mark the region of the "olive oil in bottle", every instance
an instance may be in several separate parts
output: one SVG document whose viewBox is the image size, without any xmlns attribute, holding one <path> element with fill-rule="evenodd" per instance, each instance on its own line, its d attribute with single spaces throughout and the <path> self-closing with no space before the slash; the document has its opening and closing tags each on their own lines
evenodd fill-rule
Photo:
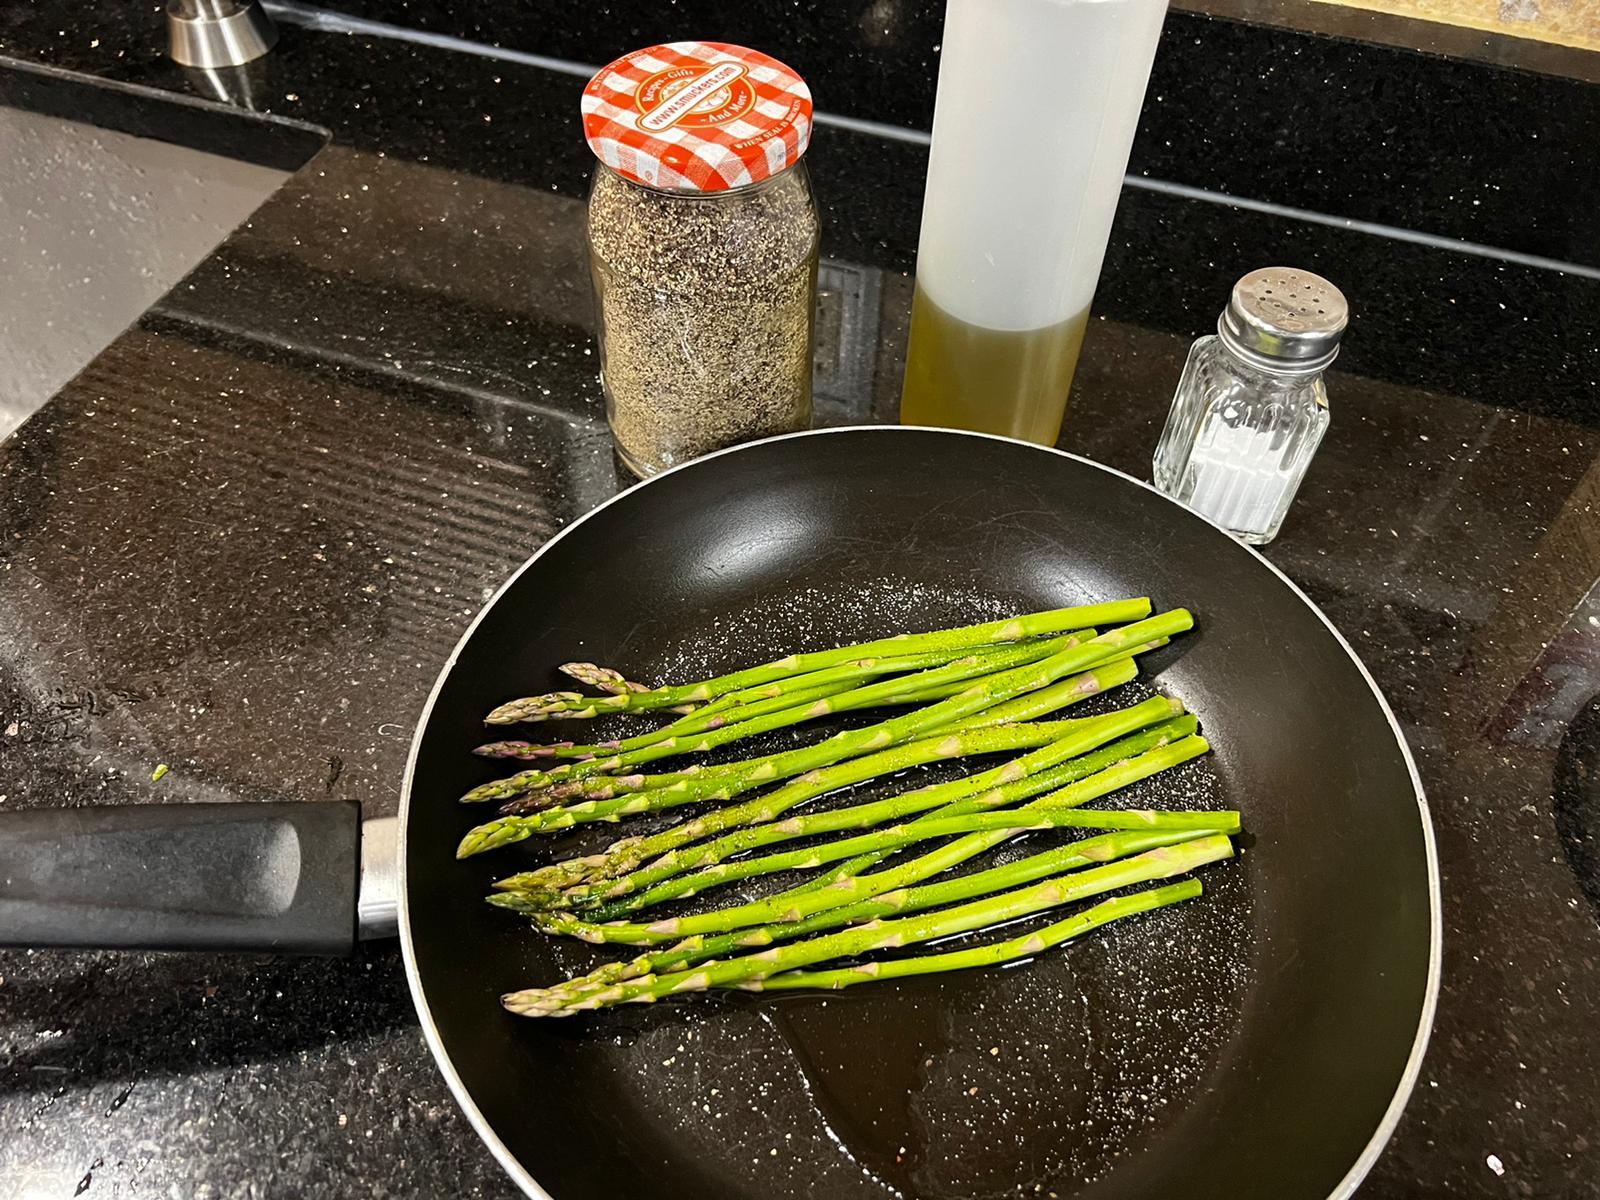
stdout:
<svg viewBox="0 0 1600 1200">
<path fill-rule="evenodd" d="M 1167 0 L 947 0 L 928 172 L 916 269 L 916 293 L 901 411 L 902 421 L 1000 433 L 1049 444 L 1057 438 L 1117 203 Z"/>
<path fill-rule="evenodd" d="M 999 434 L 1048 445 L 1057 441 L 1088 317 L 1087 310 L 1045 328 L 1014 330 L 985 328 L 965 322 L 942 310 L 919 286 L 914 294 L 908 359 L 901 404 L 902 423 L 937 426 Z"/>
</svg>

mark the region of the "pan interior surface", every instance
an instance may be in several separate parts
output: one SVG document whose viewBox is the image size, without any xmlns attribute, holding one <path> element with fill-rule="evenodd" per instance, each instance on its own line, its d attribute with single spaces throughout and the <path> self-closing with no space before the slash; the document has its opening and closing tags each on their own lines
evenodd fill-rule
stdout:
<svg viewBox="0 0 1600 1200">
<path fill-rule="evenodd" d="M 778 439 L 707 459 L 622 495 L 548 546 L 487 609 L 442 680 L 416 745 L 406 808 L 405 903 L 417 995 L 458 1094 L 519 1175 L 553 1197 L 1071 1197 L 1312 1198 L 1341 1194 L 1413 1078 L 1420 1023 L 1429 1009 L 1437 932 L 1427 826 L 1408 759 L 1387 712 L 1349 652 L 1306 601 L 1261 561 L 1212 526 L 1137 483 L 1078 459 L 1003 440 L 889 427 Z M 677 681 L 809 649 L 1016 612 L 1141 594 L 1195 611 L 1199 627 L 1150 659 L 1138 683 L 1096 702 L 1119 707 L 1152 686 L 1183 700 L 1199 717 L 1214 754 L 1111 798 L 1115 806 L 1241 808 L 1247 832 L 1241 858 L 1205 869 L 1202 898 L 1113 926 L 1014 968 L 873 985 L 834 995 L 704 996 L 553 1021 L 514 1019 L 498 1007 L 499 994 L 586 969 L 602 957 L 589 947 L 544 939 L 481 901 L 493 879 L 550 858 L 545 842 L 455 862 L 455 841 L 488 811 L 457 806 L 454 797 L 499 772 L 467 752 L 483 739 L 482 714 L 505 699 L 561 686 L 555 663 L 589 658 L 651 681 Z"/>
</svg>

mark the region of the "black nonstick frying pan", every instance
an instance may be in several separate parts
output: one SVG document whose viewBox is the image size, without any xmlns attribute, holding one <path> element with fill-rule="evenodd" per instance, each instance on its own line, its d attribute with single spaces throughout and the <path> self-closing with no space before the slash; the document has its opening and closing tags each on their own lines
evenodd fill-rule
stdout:
<svg viewBox="0 0 1600 1200">
<path fill-rule="evenodd" d="M 1440 948 L 1437 872 L 1425 802 L 1401 734 L 1366 671 L 1311 602 L 1262 558 L 1143 484 L 1085 460 L 1009 440 L 887 426 L 796 435 L 713 455 L 627 491 L 549 541 L 487 605 L 442 671 L 414 742 L 400 821 L 399 925 L 411 986 L 427 1038 L 458 1101 L 502 1164 L 529 1195 L 558 1197 L 1152 1197 L 1307 1200 L 1352 1193 L 1386 1140 L 1416 1079 L 1437 992 Z M 464 811 L 454 798 L 496 771 L 468 754 L 494 704 L 557 684 L 551 665 L 578 657 L 607 663 L 645 680 L 688 678 L 801 650 L 1016 612 L 1137 594 L 1194 610 L 1199 627 L 1149 659 L 1141 681 L 1181 698 L 1198 714 L 1215 754 L 1119 796 L 1119 801 L 1221 803 L 1244 810 L 1247 836 L 1241 858 L 1208 869 L 1201 899 L 1122 923 L 1013 969 L 932 977 L 826 995 L 708 996 L 541 1023 L 504 1014 L 498 995 L 588 967 L 591 948 L 544 940 L 481 901 L 490 880 L 550 855 L 536 842 L 458 863 L 452 847 L 483 811 Z M 171 926 L 160 938 L 124 932 L 120 944 L 171 944 L 197 929 L 210 944 L 333 949 L 354 935 L 355 816 L 329 811 L 320 830 L 265 834 L 252 822 L 257 867 L 235 913 L 189 913 L 182 890 L 150 919 Z M 78 818 L 74 840 L 60 827 L 0 825 L 0 917 L 8 941 L 84 945 L 105 905 L 68 859 L 112 833 Z M 275 943 L 269 922 L 299 907 L 301 926 Z M 273 821 L 309 821 L 322 805 L 301 805 Z"/>
</svg>

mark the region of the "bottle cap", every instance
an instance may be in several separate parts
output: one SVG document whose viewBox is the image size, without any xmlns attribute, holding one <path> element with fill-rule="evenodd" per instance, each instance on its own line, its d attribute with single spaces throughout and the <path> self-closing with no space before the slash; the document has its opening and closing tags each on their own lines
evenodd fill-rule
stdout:
<svg viewBox="0 0 1600 1200">
<path fill-rule="evenodd" d="M 806 83 L 793 69 L 767 55 L 735 44 L 683 41 L 654 46 L 627 54 L 600 70 L 584 89 L 580 105 L 587 144 L 601 162 L 630 180 L 654 188 L 698 192 L 717 192 L 742 187 L 778 174 L 798 162 L 808 145 L 812 124 L 812 98 Z"/>
<path fill-rule="evenodd" d="M 1225 345 L 1245 361 L 1281 373 L 1311 373 L 1322 370 L 1334 360 L 1349 317 L 1346 299 L 1336 286 L 1312 272 L 1285 267 L 1270 267 L 1248 273 L 1234 285 L 1227 308 L 1218 319 L 1218 334 Z"/>
</svg>

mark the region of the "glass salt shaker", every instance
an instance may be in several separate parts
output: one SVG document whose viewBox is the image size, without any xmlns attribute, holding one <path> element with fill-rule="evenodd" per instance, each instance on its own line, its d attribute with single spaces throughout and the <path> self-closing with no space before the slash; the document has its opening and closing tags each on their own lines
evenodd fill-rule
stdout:
<svg viewBox="0 0 1600 1200">
<path fill-rule="evenodd" d="M 1191 350 L 1154 457 L 1155 486 L 1253 546 L 1270 542 L 1277 534 L 1330 421 L 1323 372 L 1335 359 L 1348 317 L 1347 300 L 1330 282 L 1308 271 L 1274 267 L 1254 271 L 1236 282 L 1216 335 L 1198 338 Z"/>
</svg>

